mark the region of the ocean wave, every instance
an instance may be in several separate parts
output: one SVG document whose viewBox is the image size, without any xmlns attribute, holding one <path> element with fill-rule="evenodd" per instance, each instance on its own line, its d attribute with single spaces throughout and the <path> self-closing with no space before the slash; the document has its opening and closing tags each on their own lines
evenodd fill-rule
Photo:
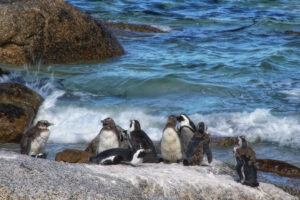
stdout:
<svg viewBox="0 0 300 200">
<path fill-rule="evenodd" d="M 152 140 L 159 141 L 161 137 L 163 129 L 168 116 L 154 115 L 148 108 L 138 108 L 131 106 L 118 106 L 91 108 L 72 105 L 55 105 L 56 100 L 61 97 L 64 93 L 63 91 L 55 91 L 46 98 L 38 113 L 36 120 L 46 119 L 55 124 L 51 129 L 51 135 L 48 142 L 57 143 L 86 143 L 91 141 L 99 132 L 101 128 L 100 120 L 108 117 L 112 117 L 116 123 L 125 129 L 129 127 L 129 120 L 136 119 L 140 121 L 143 130 L 149 135 Z M 289 116 L 283 117 L 273 115 L 270 110 L 262 109 L 256 109 L 251 112 L 218 113 L 210 114 L 194 114 L 189 117 L 196 123 L 203 120 L 209 127 L 208 131 L 213 135 L 220 136 L 235 136 L 244 135 L 252 142 L 263 141 L 276 143 L 280 145 L 289 146 L 293 148 L 300 148 L 300 125 L 299 116 Z"/>
</svg>

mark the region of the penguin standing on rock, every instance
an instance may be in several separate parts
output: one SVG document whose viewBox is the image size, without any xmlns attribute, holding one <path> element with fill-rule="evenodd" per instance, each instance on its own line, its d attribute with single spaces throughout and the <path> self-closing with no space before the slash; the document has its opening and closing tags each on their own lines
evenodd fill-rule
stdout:
<svg viewBox="0 0 300 200">
<path fill-rule="evenodd" d="M 236 169 L 241 183 L 248 186 L 255 187 L 259 186 L 259 184 L 257 180 L 257 173 L 256 158 L 255 153 L 252 149 L 252 148 L 248 146 L 248 142 L 246 140 L 244 136 L 239 136 L 238 139 L 238 144 L 234 149 L 234 155 L 236 159 L 237 164 L 236 165 Z"/>
<path fill-rule="evenodd" d="M 48 139 L 50 134 L 50 130 L 47 128 L 52 125 L 54 125 L 45 120 L 41 120 L 37 122 L 37 124 L 26 131 L 21 140 L 21 154 L 25 154 L 33 157 L 44 158 L 48 157 L 46 153 L 44 153 L 46 143 Z"/>
<path fill-rule="evenodd" d="M 186 155 L 183 161 L 183 165 L 187 166 L 192 165 L 201 165 L 203 160 L 203 139 L 202 134 L 199 133 L 199 131 L 195 131 L 195 133 L 193 137 L 191 139 L 187 147 Z"/>
<path fill-rule="evenodd" d="M 127 133 L 129 137 L 129 142 L 132 146 L 133 149 L 139 149 L 137 148 L 147 149 L 148 151 L 145 156 L 143 160 L 143 162 L 150 163 L 155 163 L 159 162 L 155 148 L 152 141 L 149 137 L 141 128 L 140 124 L 138 120 L 130 120 L 130 125 L 128 130 Z"/>
<path fill-rule="evenodd" d="M 210 146 L 210 143 L 211 139 L 210 134 L 207 133 L 207 126 L 203 123 L 205 122 L 199 122 L 197 126 L 197 129 L 201 136 L 202 144 L 203 142 L 203 154 L 205 154 L 207 158 L 208 163 L 211 163 L 213 158 L 212 153 Z"/>
<path fill-rule="evenodd" d="M 105 118 L 105 119 L 101 121 L 103 125 L 103 126 L 100 132 L 92 141 L 86 149 L 85 151 L 98 155 L 97 154 L 105 150 L 113 148 L 117 148 L 120 147 L 121 138 L 120 134 L 117 129 L 117 127 L 113 119 L 111 118 Z"/>
<path fill-rule="evenodd" d="M 186 155 L 187 147 L 192 137 L 193 137 L 196 130 L 196 128 L 194 124 L 187 115 L 183 114 L 180 115 L 176 117 L 177 119 L 180 123 L 180 137 L 182 152 L 183 156 L 185 156 Z"/>
<path fill-rule="evenodd" d="M 167 162 L 180 162 L 182 158 L 181 142 L 180 141 L 179 134 L 177 128 L 177 121 L 175 116 L 173 115 L 172 115 L 168 117 L 167 123 L 163 131 L 161 142 L 161 153 L 164 161 Z"/>
</svg>

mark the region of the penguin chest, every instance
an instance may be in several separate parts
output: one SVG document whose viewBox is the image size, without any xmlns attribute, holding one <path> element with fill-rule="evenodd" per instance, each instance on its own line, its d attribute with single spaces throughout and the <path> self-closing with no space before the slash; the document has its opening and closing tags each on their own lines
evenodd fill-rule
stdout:
<svg viewBox="0 0 300 200">
<path fill-rule="evenodd" d="M 177 133 L 174 129 L 170 128 L 167 128 L 163 133 L 163 135 L 161 143 L 161 150 L 163 158 L 170 161 L 176 161 L 182 159 L 181 146 L 180 140 Z"/>
<path fill-rule="evenodd" d="M 98 152 L 96 153 L 99 153 L 105 150 L 113 148 L 118 148 L 119 146 L 119 141 L 116 134 L 112 131 L 109 131 L 105 130 L 100 132 L 100 138 L 98 148 Z"/>
<path fill-rule="evenodd" d="M 30 146 L 31 144 L 29 155 L 36 155 L 40 153 L 44 153 L 45 146 L 50 134 L 50 131 L 48 130 L 46 131 L 42 131 L 40 135 L 33 139 L 32 140 Z"/>
</svg>

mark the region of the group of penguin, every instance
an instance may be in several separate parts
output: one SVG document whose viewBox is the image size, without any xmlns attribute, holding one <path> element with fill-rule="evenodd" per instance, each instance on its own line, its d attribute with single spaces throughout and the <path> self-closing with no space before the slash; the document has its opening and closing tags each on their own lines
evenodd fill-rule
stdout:
<svg viewBox="0 0 300 200">
<path fill-rule="evenodd" d="M 136 166 L 141 163 L 156 163 L 160 162 L 171 163 L 178 163 L 182 162 L 184 166 L 193 165 L 201 165 L 205 154 L 210 165 L 213 158 L 210 146 L 211 137 L 207 132 L 207 126 L 202 122 L 198 122 L 197 128 L 188 116 L 184 114 L 179 115 L 170 115 L 165 126 L 160 143 L 161 156 L 158 155 L 152 141 L 149 137 L 142 129 L 138 120 L 130 120 L 129 130 L 123 130 L 120 126 L 116 125 L 113 119 L 108 117 L 101 121 L 103 126 L 99 133 L 89 144 L 85 151 L 95 154 L 95 156 L 89 158 L 89 163 L 93 163 L 106 165 L 113 164 L 126 164 Z M 258 186 L 257 177 L 257 171 L 255 153 L 248 144 L 244 136 L 238 137 L 238 144 L 234 149 L 234 155 L 237 161 L 236 170 L 242 184 L 254 187 Z M 41 120 L 34 126 L 26 131 L 21 140 L 21 153 L 29 155 L 33 157 L 42 158 L 46 158 L 46 153 L 44 153 L 45 145 L 50 134 L 48 127 L 54 125 L 45 120 Z M 179 123 L 179 130 L 177 125 Z"/>
</svg>

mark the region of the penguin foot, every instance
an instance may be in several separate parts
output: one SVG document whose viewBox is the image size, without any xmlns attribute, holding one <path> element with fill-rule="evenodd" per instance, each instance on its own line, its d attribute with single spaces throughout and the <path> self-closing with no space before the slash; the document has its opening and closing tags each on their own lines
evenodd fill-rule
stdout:
<svg viewBox="0 0 300 200">
<path fill-rule="evenodd" d="M 186 166 L 190 165 L 189 164 L 188 160 L 186 159 L 183 160 L 183 165 Z"/>
</svg>

